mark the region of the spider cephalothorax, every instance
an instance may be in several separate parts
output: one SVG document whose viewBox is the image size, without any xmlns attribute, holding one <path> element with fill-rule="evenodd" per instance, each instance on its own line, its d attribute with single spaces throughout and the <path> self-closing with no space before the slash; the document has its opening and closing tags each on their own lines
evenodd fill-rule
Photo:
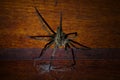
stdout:
<svg viewBox="0 0 120 80">
<path fill-rule="evenodd" d="M 40 54 L 38 57 L 39 59 L 41 57 L 50 46 L 54 44 L 55 45 L 51 56 L 50 64 L 49 69 L 50 69 L 52 61 L 53 58 L 58 47 L 59 49 L 62 45 L 64 48 L 66 52 L 68 49 L 71 49 L 71 51 L 73 58 L 73 62 L 72 66 L 74 66 L 76 63 L 74 53 L 73 48 L 80 48 L 75 45 L 77 45 L 87 49 L 91 49 L 90 48 L 79 43 L 71 39 L 77 36 L 77 32 L 76 32 L 65 34 L 62 29 L 62 11 L 60 14 L 60 24 L 58 28 L 57 26 L 57 30 L 55 33 L 48 24 L 41 15 L 36 7 L 35 8 L 35 9 L 39 18 L 43 25 L 43 28 L 47 28 L 53 33 L 46 36 L 31 36 L 29 37 L 33 39 L 40 40 L 45 38 L 49 38 L 49 42 L 45 45 Z M 72 35 L 73 37 L 72 38 L 68 36 Z"/>
</svg>

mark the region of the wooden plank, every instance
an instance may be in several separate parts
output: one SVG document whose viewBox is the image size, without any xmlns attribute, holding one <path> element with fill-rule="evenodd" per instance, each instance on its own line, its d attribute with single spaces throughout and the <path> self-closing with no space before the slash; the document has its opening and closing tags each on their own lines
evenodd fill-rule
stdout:
<svg viewBox="0 0 120 80">
<path fill-rule="evenodd" d="M 59 14 L 62 10 L 63 14 L 63 29 L 66 33 L 73 32 L 78 32 L 78 36 L 75 40 L 92 48 L 120 48 L 120 42 L 119 44 L 120 38 L 120 9 L 120 1 L 118 0 L 67 0 L 69 1 L 63 0 L 57 0 L 58 2 L 56 6 L 54 0 L 1 0 L 0 3 L 0 49 L 9 48 L 43 48 L 43 46 L 47 43 L 45 42 L 37 41 L 29 39 L 28 36 L 37 35 L 43 35 L 48 34 L 41 28 L 41 24 L 39 21 L 34 8 L 32 7 L 36 5 L 38 9 L 41 13 L 45 19 L 56 32 L 56 29 L 59 24 Z M 1 65 L 0 68 L 0 79 L 3 80 L 52 80 L 56 79 L 69 80 L 119 80 L 120 78 L 120 65 L 119 60 L 77 60 L 76 70 L 74 70 L 66 72 L 52 72 L 44 74 L 39 74 L 33 66 L 33 61 L 15 60 L 14 61 L 10 60 L 0 60 Z M 0 56 L 2 55 L 4 54 L 0 54 Z M 63 64 L 67 61 L 63 62 Z M 104 55 L 106 55 L 105 52 Z"/>
<path fill-rule="evenodd" d="M 53 80 L 58 78 L 59 79 L 66 80 L 70 79 L 71 80 L 81 80 L 79 79 L 86 80 L 107 80 L 105 79 L 114 80 L 119 80 L 120 78 L 120 67 L 119 69 L 120 65 L 119 60 L 117 61 L 111 60 L 113 61 L 109 60 L 108 61 L 106 60 L 102 61 L 90 60 L 79 60 L 77 61 L 77 65 L 74 67 L 76 68 L 70 71 L 58 72 L 56 72 L 52 71 L 48 73 L 41 74 L 41 72 L 37 72 L 36 68 L 33 65 L 33 61 L 21 60 L 23 61 L 0 61 L 1 64 L 0 69 L 0 79 L 3 80 L 8 80 L 6 79 L 13 80 L 22 80 L 20 79 L 25 80 Z M 65 63 L 65 61 L 62 62 Z"/>
<path fill-rule="evenodd" d="M 19 0 L 21 1 L 15 0 L 10 0 L 12 1 L 6 0 L 4 0 L 0 2 L 0 47 L 3 48 L 26 48 L 43 47 L 43 46 L 46 42 L 37 41 L 29 39 L 27 36 L 34 35 L 46 35 L 45 31 L 41 28 L 41 24 L 37 16 L 34 8 L 32 7 L 35 5 L 41 13 L 45 19 L 56 32 L 56 29 L 59 24 L 59 19 L 60 15 L 59 14 L 62 10 L 63 14 L 63 28 L 66 33 L 71 32 L 78 32 L 78 36 L 76 39 L 76 41 L 80 42 L 88 46 L 95 48 L 116 48 L 120 47 L 120 42 L 119 44 L 120 39 L 119 34 L 120 36 L 119 30 L 120 12 L 119 8 L 120 8 L 119 4 L 119 0 L 115 1 L 111 0 L 107 1 L 108 0 L 94 0 L 90 1 L 86 0 L 70 0 L 66 2 L 65 0 L 58 0 L 58 5 L 54 7 L 54 0 L 46 0 L 44 3 L 44 0 L 34 0 L 34 5 L 32 0 Z"/>
</svg>

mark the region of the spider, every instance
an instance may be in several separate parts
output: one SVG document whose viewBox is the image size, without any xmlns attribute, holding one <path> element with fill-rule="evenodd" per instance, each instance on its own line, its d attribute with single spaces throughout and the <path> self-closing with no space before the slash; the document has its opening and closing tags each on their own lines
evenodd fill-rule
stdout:
<svg viewBox="0 0 120 80">
<path fill-rule="evenodd" d="M 74 51 L 73 48 L 79 49 L 80 48 L 76 46 L 80 46 L 87 49 L 91 49 L 90 48 L 77 42 L 71 39 L 77 36 L 78 35 L 77 32 L 67 33 L 69 34 L 64 33 L 62 27 L 62 11 L 60 14 L 60 24 L 58 28 L 57 26 L 57 31 L 55 32 L 49 25 L 42 16 L 36 7 L 34 7 L 36 12 L 38 16 L 40 21 L 42 22 L 42 26 L 45 30 L 46 28 L 52 32 L 48 34 L 50 35 L 42 36 L 28 36 L 31 38 L 37 40 L 46 39 L 44 38 L 49 38 L 49 41 L 44 47 L 41 51 L 40 56 L 39 54 L 38 59 L 41 58 L 41 57 L 45 52 L 48 48 L 50 48 L 51 45 L 55 44 L 53 51 L 51 55 L 50 60 L 49 71 L 51 68 L 52 60 L 54 57 L 57 49 L 61 47 L 62 46 L 63 46 L 65 51 L 67 52 L 69 48 L 69 50 L 71 50 L 73 62 L 72 62 L 71 66 L 74 66 L 76 64 Z M 72 35 L 74 37 L 69 37 Z M 48 32 L 47 29 L 46 31 Z"/>
</svg>

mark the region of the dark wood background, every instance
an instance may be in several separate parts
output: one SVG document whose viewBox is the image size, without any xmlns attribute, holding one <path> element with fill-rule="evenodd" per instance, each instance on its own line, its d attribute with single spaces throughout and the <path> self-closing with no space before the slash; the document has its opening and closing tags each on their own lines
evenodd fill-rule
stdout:
<svg viewBox="0 0 120 80">
<path fill-rule="evenodd" d="M 60 12 L 64 13 L 63 14 L 63 29 L 66 33 L 73 32 L 78 32 L 78 36 L 75 40 L 92 48 L 120 48 L 120 1 L 118 0 L 0 0 L 0 47 L 1 49 L 6 48 L 41 48 L 44 46 L 46 42 L 37 41 L 29 39 L 28 36 L 35 35 L 43 35 L 47 34 L 42 28 L 37 15 L 35 11 L 34 6 L 36 6 L 41 13 L 42 15 L 49 24 L 55 31 L 58 26 L 59 26 L 59 22 Z M 54 77 L 49 74 L 53 74 L 53 75 L 58 77 L 61 79 L 62 75 L 64 75 L 62 79 L 63 80 L 119 80 L 120 78 L 120 64 L 118 58 L 117 60 L 113 59 L 115 60 L 77 60 L 77 62 L 76 69 L 72 71 L 67 72 L 53 73 L 39 74 L 33 66 L 33 61 L 27 60 L 0 60 L 0 79 L 3 80 L 51 80 L 55 80 L 55 77 Z M 55 1 L 57 1 L 57 5 L 56 3 Z"/>
</svg>

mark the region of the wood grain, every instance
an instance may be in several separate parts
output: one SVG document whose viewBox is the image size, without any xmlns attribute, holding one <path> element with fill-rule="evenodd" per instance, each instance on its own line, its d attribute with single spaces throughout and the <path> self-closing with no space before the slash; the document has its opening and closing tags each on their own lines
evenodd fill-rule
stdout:
<svg viewBox="0 0 120 80">
<path fill-rule="evenodd" d="M 42 15 L 45 19 L 56 32 L 57 25 L 58 27 L 59 25 L 59 20 L 61 10 L 63 13 L 63 26 L 64 32 L 68 33 L 69 32 L 78 32 L 78 36 L 75 40 L 93 48 L 119 48 L 120 46 L 120 42 L 119 44 L 120 38 L 119 28 L 120 24 L 120 9 L 120 4 L 119 0 L 114 1 L 112 0 L 91 0 L 93 1 L 85 0 L 68 0 L 70 1 L 62 0 L 58 0 L 58 3 L 56 7 L 54 4 L 54 0 L 33 0 L 35 1 L 29 0 L 10 0 L 12 1 L 6 0 L 4 0 L 0 2 L 0 47 L 3 48 L 30 48 L 39 47 L 39 48 L 43 47 L 46 42 L 42 41 L 37 41 L 29 39 L 27 36 L 36 35 L 43 35 L 47 34 L 42 28 L 39 20 L 33 7 L 33 6 L 37 6 L 38 10 L 40 11 Z"/>
<path fill-rule="evenodd" d="M 60 13 L 62 10 L 63 16 L 63 28 L 64 32 L 68 33 L 71 32 L 78 32 L 78 36 L 75 40 L 83 44 L 92 48 L 120 48 L 120 16 L 120 0 L 57 0 L 58 4 L 55 4 L 55 0 L 0 0 L 0 47 L 1 49 L 6 48 L 43 48 L 43 46 L 47 43 L 43 41 L 37 41 L 29 39 L 28 36 L 39 35 L 44 35 L 48 34 L 41 28 L 42 23 L 40 23 L 35 11 L 34 6 L 36 6 L 42 15 L 52 28 L 52 29 L 56 31 L 57 26 L 59 26 L 59 21 Z M 29 60 L 0 60 L 0 80 L 55 80 L 55 76 L 62 79 L 63 80 L 119 80 L 120 78 L 120 60 L 77 60 L 77 64 L 75 70 L 64 72 L 57 73 L 53 72 L 44 74 L 39 74 L 33 66 L 33 61 Z M 63 64 L 67 62 L 63 61 Z"/>
<path fill-rule="evenodd" d="M 119 80 L 120 78 L 120 71 L 119 73 L 120 69 L 120 65 L 119 61 L 114 60 L 110 61 L 112 60 L 101 60 L 103 61 L 97 60 L 82 60 L 77 61 L 77 65 L 74 67 L 76 68 L 71 71 L 57 72 L 52 72 L 54 71 L 47 73 L 41 74 L 38 72 L 37 72 L 35 67 L 33 67 L 33 61 L 29 61 L 25 60 L 26 61 L 21 60 L 23 61 L 0 61 L 1 64 L 0 69 L 0 79 L 3 80 L 8 80 L 6 79 L 13 80 L 29 80 L 27 79 L 32 80 L 55 80 L 55 76 L 60 79 L 62 78 L 62 80 L 82 80 L 80 79 L 85 80 Z M 67 61 L 62 62 L 64 63 Z"/>
</svg>

